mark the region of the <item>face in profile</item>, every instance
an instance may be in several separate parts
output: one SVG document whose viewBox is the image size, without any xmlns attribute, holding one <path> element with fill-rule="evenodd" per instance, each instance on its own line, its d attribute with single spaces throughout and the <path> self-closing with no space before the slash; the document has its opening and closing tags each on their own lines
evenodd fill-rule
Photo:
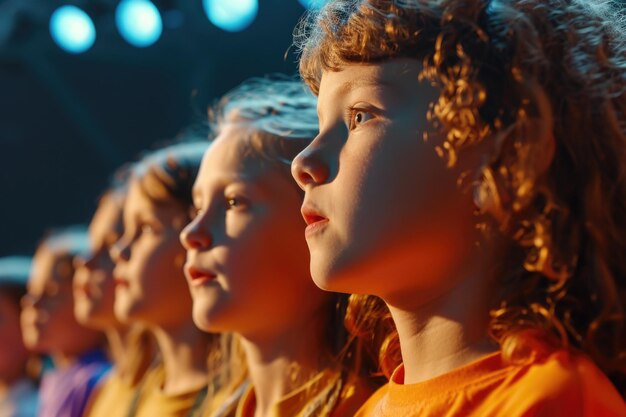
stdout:
<svg viewBox="0 0 626 417">
<path fill-rule="evenodd" d="M 109 253 L 112 246 L 121 236 L 122 228 L 122 205 L 121 196 L 108 194 L 101 201 L 92 219 L 89 228 L 90 254 L 85 257 L 78 259 L 76 263 L 76 271 L 74 275 L 74 311 L 77 318 L 84 325 L 99 329 L 115 327 L 120 325 L 114 314 L 114 295 L 115 289 L 113 275 L 114 264 Z"/>
<path fill-rule="evenodd" d="M 44 244 L 37 250 L 33 259 L 32 273 L 28 282 L 27 293 L 23 299 L 21 319 L 24 342 L 31 349 L 41 353 L 62 353 L 67 354 L 80 353 L 84 346 L 93 345 L 99 336 L 96 332 L 90 331 L 79 324 L 74 315 L 74 303 L 72 295 L 72 288 L 73 260 L 61 249 L 53 249 Z"/>
<path fill-rule="evenodd" d="M 193 190 L 194 204 L 197 214 L 180 236 L 187 250 L 186 274 L 194 301 L 193 312 L 195 324 L 207 331 L 229 331 L 250 335 L 284 331 L 295 323 L 311 318 L 329 296 L 316 288 L 310 279 L 308 268 L 308 252 L 302 231 L 304 226 L 299 210 L 301 197 L 292 181 L 279 166 L 258 156 L 242 138 L 246 134 L 243 126 L 226 125 L 204 156 Z"/>
<path fill-rule="evenodd" d="M 429 104 L 437 96 L 433 88 L 417 80 L 422 65 L 416 60 L 396 59 L 381 64 L 365 65 L 347 65 L 337 72 L 327 71 L 322 74 L 319 95 L 320 134 L 295 160 L 292 166 L 292 174 L 306 195 L 301 211 L 307 223 L 306 238 L 311 254 L 311 273 L 318 286 L 331 291 L 376 295 L 388 300 L 400 300 L 420 294 L 426 298 L 437 297 L 449 284 L 442 278 L 453 275 L 460 260 L 465 258 L 474 241 L 474 222 L 471 196 L 460 191 L 457 185 L 458 171 L 446 168 L 444 161 L 435 153 L 435 143 L 423 141 L 423 132 L 429 128 L 426 116 Z"/>
<path fill-rule="evenodd" d="M 163 203 L 156 203 L 146 195 L 137 179 L 133 179 L 130 183 L 123 211 L 123 234 L 112 250 L 116 265 L 114 270 L 115 284 L 115 299 L 114 310 L 117 317 L 124 322 L 140 321 L 148 325 L 165 326 L 178 326 L 190 320 L 191 310 L 191 299 L 183 272 L 185 253 L 179 241 L 178 236 L 188 217 L 188 208 L 174 201 Z"/>
</svg>

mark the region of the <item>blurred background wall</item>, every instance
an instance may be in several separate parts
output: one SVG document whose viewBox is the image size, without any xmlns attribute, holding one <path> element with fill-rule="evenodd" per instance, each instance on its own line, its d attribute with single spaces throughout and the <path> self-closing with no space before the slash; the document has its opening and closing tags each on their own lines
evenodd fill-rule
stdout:
<svg viewBox="0 0 626 417">
<path fill-rule="evenodd" d="M 294 53 L 288 53 L 294 27 L 307 8 L 320 7 L 322 0 L 0 0 L 0 256 L 32 253 L 43 232 L 52 227 L 88 221 L 112 171 L 123 163 L 136 159 L 140 152 L 181 135 L 205 135 L 206 109 L 214 100 L 246 78 L 273 72 L 292 74 L 297 71 Z"/>
</svg>

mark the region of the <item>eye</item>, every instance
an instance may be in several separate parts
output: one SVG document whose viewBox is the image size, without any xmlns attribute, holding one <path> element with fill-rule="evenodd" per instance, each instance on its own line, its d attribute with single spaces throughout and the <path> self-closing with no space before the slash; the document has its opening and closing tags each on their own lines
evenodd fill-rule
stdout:
<svg viewBox="0 0 626 417">
<path fill-rule="evenodd" d="M 231 197 L 227 199 L 227 204 L 229 208 L 236 208 L 241 206 L 241 202 L 239 198 L 235 197 Z"/>
<path fill-rule="evenodd" d="M 362 124 L 370 120 L 374 117 L 373 114 L 367 111 L 356 109 L 350 109 L 350 115 L 349 130 L 353 130 Z"/>
<path fill-rule="evenodd" d="M 151 234 L 155 233 L 155 229 L 152 225 L 145 223 L 143 224 L 141 224 L 139 230 L 140 230 L 140 234 L 144 235 L 145 234 Z"/>
<path fill-rule="evenodd" d="M 249 201 L 246 199 L 240 196 L 231 196 L 226 198 L 226 206 L 227 210 L 240 210 L 245 208 L 249 205 Z"/>
<path fill-rule="evenodd" d="M 195 207 L 196 206 L 191 206 L 189 210 L 189 216 L 190 220 L 194 220 L 197 216 L 201 214 L 203 210 Z"/>
</svg>

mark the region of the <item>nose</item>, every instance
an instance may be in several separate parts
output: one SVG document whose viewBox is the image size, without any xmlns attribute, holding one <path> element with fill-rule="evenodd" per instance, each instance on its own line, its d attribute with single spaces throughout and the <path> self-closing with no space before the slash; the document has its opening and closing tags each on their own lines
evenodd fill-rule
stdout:
<svg viewBox="0 0 626 417">
<path fill-rule="evenodd" d="M 96 259 L 96 255 L 95 251 L 91 251 L 87 254 L 78 256 L 74 258 L 74 269 L 77 270 L 83 267 L 87 268 L 87 269 L 91 270 L 95 269 L 96 264 L 95 259 Z"/>
<path fill-rule="evenodd" d="M 115 263 L 119 263 L 123 261 L 126 262 L 130 259 L 130 244 L 122 238 L 110 247 L 110 254 L 111 258 Z"/>
<path fill-rule="evenodd" d="M 300 188 L 304 190 L 309 185 L 321 184 L 329 180 L 330 172 L 329 164 L 323 159 L 318 137 L 296 156 L 293 161 L 291 167 L 291 172 L 293 177 Z"/>
<path fill-rule="evenodd" d="M 198 214 L 198 216 L 194 219 L 184 228 L 180 234 L 180 239 L 181 243 L 186 250 L 200 250 L 209 248 L 212 240 L 208 228 L 204 223 L 204 217 L 202 214 Z"/>
<path fill-rule="evenodd" d="M 43 298 L 40 294 L 38 295 L 32 294 L 30 293 L 26 293 L 21 299 L 20 301 L 20 305 L 22 309 L 38 309 L 41 307 L 42 299 Z"/>
</svg>

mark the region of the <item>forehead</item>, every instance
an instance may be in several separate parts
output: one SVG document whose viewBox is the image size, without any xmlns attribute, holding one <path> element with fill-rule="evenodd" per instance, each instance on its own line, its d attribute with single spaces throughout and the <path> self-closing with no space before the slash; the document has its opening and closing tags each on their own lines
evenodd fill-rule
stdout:
<svg viewBox="0 0 626 417">
<path fill-rule="evenodd" d="M 43 244 L 37 250 L 33 258 L 33 261 L 31 273 L 28 283 L 29 288 L 44 286 L 50 282 L 60 282 L 62 279 L 61 271 L 59 269 L 61 266 L 60 261 L 62 257 L 61 253 L 54 250 Z"/>
<path fill-rule="evenodd" d="M 274 165 L 257 154 L 248 142 L 249 130 L 245 125 L 227 124 L 206 152 L 202 161 L 196 185 L 216 180 L 231 181 L 253 181 L 260 180 L 270 171 L 274 169 Z"/>
<path fill-rule="evenodd" d="M 325 102 L 360 89 L 376 89 L 391 93 L 396 93 L 402 95 L 416 90 L 421 84 L 418 79 L 423 66 L 417 59 L 403 58 L 398 58 L 379 63 L 363 64 L 351 64 L 342 66 L 339 71 L 323 71 L 321 79 L 319 93 L 319 100 Z"/>
<path fill-rule="evenodd" d="M 122 205 L 109 195 L 101 200 L 89 226 L 89 232 L 90 236 L 101 236 L 111 232 L 115 232 L 121 225 Z"/>
<path fill-rule="evenodd" d="M 156 204 L 142 189 L 140 183 L 137 179 L 132 179 L 129 184 L 128 194 L 125 200 L 123 211 L 124 224 L 124 228 L 135 225 L 142 218 L 149 218 L 154 219 L 165 225 L 174 224 L 180 220 L 181 215 L 186 215 L 188 209 L 174 201 Z"/>
<path fill-rule="evenodd" d="M 150 199 L 144 192 L 142 189 L 140 182 L 136 177 L 130 180 L 127 198 L 126 198 L 124 206 L 124 213 L 130 213 L 144 210 L 151 211 L 155 208 Z"/>
</svg>

